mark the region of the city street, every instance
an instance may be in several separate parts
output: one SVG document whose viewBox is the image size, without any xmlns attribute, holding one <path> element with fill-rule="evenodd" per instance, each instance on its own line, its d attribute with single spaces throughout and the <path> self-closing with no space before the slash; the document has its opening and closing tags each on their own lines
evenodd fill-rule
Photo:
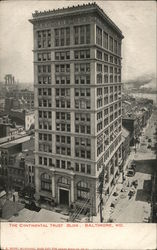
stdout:
<svg viewBox="0 0 157 250">
<path fill-rule="evenodd" d="M 152 149 L 156 143 L 155 130 L 156 114 L 154 113 L 151 117 L 143 131 L 140 140 L 140 144 L 136 145 L 136 153 L 134 148 L 132 148 L 132 151 L 129 157 L 127 166 L 132 162 L 130 161 L 135 160 L 136 166 L 136 174 L 132 177 L 127 177 L 124 183 L 122 185 L 122 178 L 120 178 L 111 195 L 108 201 L 107 201 L 103 210 L 103 214 L 104 222 L 129 223 L 148 222 L 151 214 L 151 197 L 152 181 L 152 177 L 156 164 L 154 160 L 156 157 L 155 153 Z M 137 180 L 138 184 L 136 188 L 133 188 L 132 182 Z M 130 191 L 135 190 L 135 194 L 129 197 Z M 98 217 L 93 219 L 98 221 L 99 217 Z M 125 172 L 127 172 L 127 168 Z M 117 195 L 115 196 L 115 192 Z"/>
</svg>

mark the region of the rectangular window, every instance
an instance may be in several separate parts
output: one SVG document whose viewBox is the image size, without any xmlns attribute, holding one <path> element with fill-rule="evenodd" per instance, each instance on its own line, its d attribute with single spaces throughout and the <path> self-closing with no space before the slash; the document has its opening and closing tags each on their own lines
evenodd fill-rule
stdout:
<svg viewBox="0 0 157 250">
<path fill-rule="evenodd" d="M 110 35 L 109 40 L 109 50 L 113 52 L 113 39 Z"/>
<path fill-rule="evenodd" d="M 87 165 L 87 174 L 91 174 L 91 165 Z"/>
<path fill-rule="evenodd" d="M 102 46 L 102 29 L 97 26 L 96 27 L 96 43 L 101 46 Z"/>
<path fill-rule="evenodd" d="M 60 168 L 60 160 L 56 160 L 56 167 L 59 168 Z"/>
<path fill-rule="evenodd" d="M 79 172 L 79 164 L 77 163 L 75 163 L 75 171 Z"/>
<path fill-rule="evenodd" d="M 108 49 L 108 35 L 105 31 L 103 34 L 103 47 L 106 49 Z"/>
<path fill-rule="evenodd" d="M 85 164 L 81 164 L 81 172 L 84 173 L 85 173 Z"/>
</svg>

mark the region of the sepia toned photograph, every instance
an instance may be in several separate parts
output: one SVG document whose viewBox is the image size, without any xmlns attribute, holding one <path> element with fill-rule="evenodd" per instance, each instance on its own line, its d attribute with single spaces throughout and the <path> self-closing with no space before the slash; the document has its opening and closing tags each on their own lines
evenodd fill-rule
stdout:
<svg viewBox="0 0 157 250">
<path fill-rule="evenodd" d="M 156 1 L 38 1 L 0 1 L 0 8 L 0 222 L 6 222 L 33 223 L 37 222 L 82 223 L 157 223 L 157 96 L 156 73 Z"/>
</svg>

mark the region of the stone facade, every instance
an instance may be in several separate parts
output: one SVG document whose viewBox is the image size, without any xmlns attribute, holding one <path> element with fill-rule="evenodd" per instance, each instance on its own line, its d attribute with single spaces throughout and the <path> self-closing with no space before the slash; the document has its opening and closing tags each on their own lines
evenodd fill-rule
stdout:
<svg viewBox="0 0 157 250">
<path fill-rule="evenodd" d="M 85 213 L 91 211 L 94 215 L 98 212 L 100 205 L 100 194 L 105 202 L 110 194 L 118 178 L 122 155 L 121 150 L 121 44 L 123 36 L 120 30 L 102 10 L 95 4 L 89 4 L 81 6 L 44 12 L 35 12 L 32 19 L 29 21 L 33 24 L 34 40 L 34 59 L 35 125 L 35 148 L 36 198 L 38 202 L 45 197 L 58 204 L 82 208 Z"/>
</svg>

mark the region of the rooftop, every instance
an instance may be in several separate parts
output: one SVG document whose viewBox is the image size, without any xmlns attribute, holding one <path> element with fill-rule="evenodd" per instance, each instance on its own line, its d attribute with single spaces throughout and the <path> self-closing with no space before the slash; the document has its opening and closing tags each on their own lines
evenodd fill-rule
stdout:
<svg viewBox="0 0 157 250">
<path fill-rule="evenodd" d="M 64 8 L 64 7 L 59 9 L 59 8 L 57 9 L 41 11 L 37 11 L 37 9 L 32 15 L 33 17 L 34 18 L 29 21 L 32 23 L 34 23 L 37 19 L 37 21 L 41 19 L 46 19 L 51 17 L 54 18 L 60 16 L 67 15 L 71 14 L 72 15 L 80 14 L 80 10 L 81 12 L 94 11 L 95 11 L 112 26 L 112 28 L 118 32 L 121 36 L 123 38 L 122 32 L 117 26 L 106 14 L 95 2 L 94 3 L 90 3 L 81 5 L 73 6 Z"/>
<path fill-rule="evenodd" d="M 0 146 L 1 148 L 5 148 L 6 149 L 14 146 L 25 142 L 30 140 L 30 136 L 24 136 L 24 137 L 14 140 L 11 141 L 3 144 Z"/>
</svg>

